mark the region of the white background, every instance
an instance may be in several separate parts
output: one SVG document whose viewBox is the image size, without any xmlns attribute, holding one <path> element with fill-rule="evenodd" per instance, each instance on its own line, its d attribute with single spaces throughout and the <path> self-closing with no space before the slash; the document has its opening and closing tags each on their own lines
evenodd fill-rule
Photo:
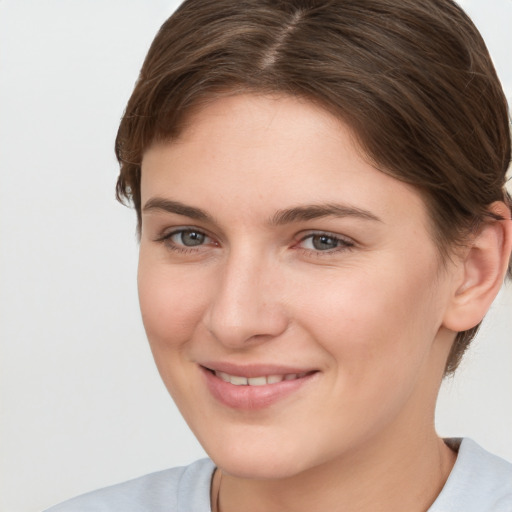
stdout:
<svg viewBox="0 0 512 512">
<path fill-rule="evenodd" d="M 178 3 L 159 0 L 0 0 L 0 379 L 1 403 L 0 512 L 35 512 L 67 497 L 155 470 L 192 461 L 203 454 L 158 380 L 139 318 L 135 281 L 137 250 L 134 213 L 114 202 L 114 187 L 118 169 L 112 150 L 117 126 L 146 51 L 159 26 Z M 445 384 L 439 403 L 438 426 L 441 435 L 470 435 L 490 450 L 512 460 L 512 288 L 501 295 L 457 378 Z M 512 0 L 467 0 L 463 3 L 487 39 L 508 96 L 512 98 Z"/>
</svg>

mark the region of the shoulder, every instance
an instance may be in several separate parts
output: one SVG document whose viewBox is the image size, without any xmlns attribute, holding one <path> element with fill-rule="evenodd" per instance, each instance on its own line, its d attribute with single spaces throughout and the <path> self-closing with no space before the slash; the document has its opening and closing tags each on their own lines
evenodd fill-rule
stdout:
<svg viewBox="0 0 512 512">
<path fill-rule="evenodd" d="M 47 510 L 46 512 L 162 512 L 172 512 L 182 510 L 193 510 L 197 512 L 210 512 L 210 490 L 211 478 L 215 467 L 212 461 L 208 459 L 202 459 L 188 466 L 169 469 L 157 472 L 82 495 Z"/>
<path fill-rule="evenodd" d="M 499 457 L 488 452 L 470 439 L 465 438 L 460 444 L 456 463 L 441 493 L 428 512 L 512 512 L 512 464 Z"/>
</svg>

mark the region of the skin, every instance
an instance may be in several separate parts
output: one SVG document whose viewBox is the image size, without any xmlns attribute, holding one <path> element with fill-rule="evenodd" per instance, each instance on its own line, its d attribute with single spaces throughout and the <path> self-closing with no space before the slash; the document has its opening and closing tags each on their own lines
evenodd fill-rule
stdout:
<svg viewBox="0 0 512 512">
<path fill-rule="evenodd" d="M 240 95 L 220 98 L 193 114 L 178 141 L 154 143 L 143 157 L 141 190 L 143 210 L 138 281 L 141 310 L 150 345 L 161 376 L 193 432 L 222 472 L 219 500 L 222 512 L 333 510 L 356 511 L 425 511 L 438 495 L 454 463 L 455 455 L 437 436 L 434 427 L 435 402 L 454 331 L 450 328 L 453 300 L 466 275 L 458 259 L 443 264 L 433 241 L 425 205 L 416 190 L 371 166 L 362 156 L 348 127 L 322 109 L 298 98 Z M 257 410 L 231 408 L 218 401 L 207 388 L 201 366 L 214 360 L 240 365 L 277 364 L 315 370 L 314 376 L 290 395 Z M 298 216 L 271 223 L 282 210 L 313 205 L 335 205 L 351 208 L 351 215 L 327 215 L 307 220 Z M 157 198 L 202 210 L 208 217 L 202 218 L 181 207 L 179 214 Z M 204 235 L 199 245 L 188 246 L 191 236 L 181 237 L 185 228 Z M 221 472 L 217 470 L 212 493 L 217 494 Z M 319 234 L 331 236 L 323 246 Z"/>
</svg>

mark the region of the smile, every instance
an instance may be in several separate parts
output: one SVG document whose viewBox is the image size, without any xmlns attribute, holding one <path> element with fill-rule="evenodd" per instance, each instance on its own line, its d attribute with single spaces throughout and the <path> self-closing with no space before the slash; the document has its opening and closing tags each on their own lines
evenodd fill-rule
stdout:
<svg viewBox="0 0 512 512">
<path fill-rule="evenodd" d="M 308 383 L 316 381 L 320 372 L 316 370 L 305 371 L 298 368 L 288 368 L 271 365 L 254 365 L 242 367 L 225 363 L 221 364 L 215 364 L 200 367 L 205 378 L 205 384 L 211 395 L 215 400 L 231 409 L 246 410 L 253 410 L 264 409 L 300 392 Z"/>
<path fill-rule="evenodd" d="M 262 386 L 279 383 L 283 381 L 291 381 L 305 377 L 309 372 L 284 374 L 250 377 L 238 376 L 219 371 L 214 371 L 214 374 L 225 382 L 238 386 Z"/>
</svg>

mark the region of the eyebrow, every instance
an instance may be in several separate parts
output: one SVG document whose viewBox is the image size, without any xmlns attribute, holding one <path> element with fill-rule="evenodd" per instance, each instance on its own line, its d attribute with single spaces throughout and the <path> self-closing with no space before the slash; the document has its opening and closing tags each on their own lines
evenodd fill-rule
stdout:
<svg viewBox="0 0 512 512">
<path fill-rule="evenodd" d="M 143 208 L 143 212 L 147 212 L 155 210 L 159 210 L 184 216 L 197 220 L 206 221 L 213 221 L 212 217 L 203 210 L 198 208 L 186 205 L 180 202 L 158 197 L 153 197 L 146 202 Z"/>
<path fill-rule="evenodd" d="M 329 216 L 340 217 L 355 217 L 360 219 L 381 222 L 383 221 L 374 214 L 366 210 L 352 206 L 328 203 L 330 204 L 308 205 L 294 207 L 277 211 L 270 219 L 270 224 L 275 226 L 289 224 L 295 222 L 312 220 Z M 159 210 L 184 216 L 197 220 L 212 222 L 214 221 L 213 217 L 203 210 L 199 208 L 190 206 L 180 202 L 159 197 L 153 197 L 146 202 L 143 208 L 143 212 L 155 210 Z"/>
<path fill-rule="evenodd" d="M 312 220 L 328 216 L 341 217 L 355 217 L 361 219 L 382 222 L 381 219 L 369 211 L 348 205 L 332 204 L 323 204 L 319 205 L 308 205 L 296 207 L 288 209 L 280 210 L 271 218 L 271 225 L 282 225 L 294 222 Z"/>
</svg>

